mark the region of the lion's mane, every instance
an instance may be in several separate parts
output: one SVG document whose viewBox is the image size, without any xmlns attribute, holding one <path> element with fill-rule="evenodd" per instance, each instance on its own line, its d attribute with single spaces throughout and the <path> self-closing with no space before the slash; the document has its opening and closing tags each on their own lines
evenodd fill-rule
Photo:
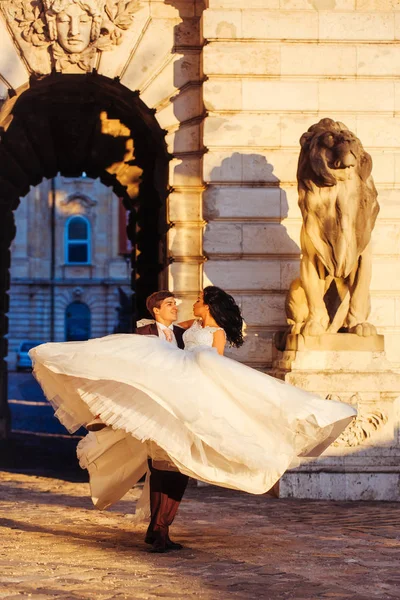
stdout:
<svg viewBox="0 0 400 600">
<path fill-rule="evenodd" d="M 297 173 L 299 196 L 299 204 L 303 218 L 302 244 L 310 248 L 310 241 L 321 261 L 331 276 L 345 278 L 354 269 L 361 254 L 369 242 L 379 209 L 377 194 L 371 174 L 372 160 L 369 154 L 364 150 L 360 141 L 343 123 L 326 118 L 311 127 L 300 139 L 301 149 Z"/>
</svg>

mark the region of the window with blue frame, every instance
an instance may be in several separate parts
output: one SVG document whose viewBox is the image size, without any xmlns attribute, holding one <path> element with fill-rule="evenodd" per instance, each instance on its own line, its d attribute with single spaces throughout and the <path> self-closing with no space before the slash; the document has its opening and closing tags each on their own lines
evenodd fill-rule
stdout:
<svg viewBox="0 0 400 600">
<path fill-rule="evenodd" d="M 90 264 L 91 258 L 91 238 L 90 223 L 87 218 L 80 216 L 72 216 L 67 221 L 65 227 L 65 262 L 68 264 Z"/>
</svg>

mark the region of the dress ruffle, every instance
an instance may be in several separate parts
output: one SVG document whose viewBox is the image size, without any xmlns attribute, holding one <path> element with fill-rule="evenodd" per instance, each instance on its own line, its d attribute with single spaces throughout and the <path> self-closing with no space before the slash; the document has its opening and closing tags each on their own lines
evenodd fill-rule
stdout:
<svg viewBox="0 0 400 600">
<path fill-rule="evenodd" d="M 189 351 L 181 350 L 157 338 L 130 334 L 118 334 L 84 342 L 52 343 L 39 346 L 31 351 L 35 375 L 56 411 L 56 415 L 72 432 L 98 415 L 108 427 L 84 448 L 85 442 L 80 442 L 80 458 L 82 466 L 94 465 L 92 472 L 108 474 L 119 467 L 122 473 L 100 487 L 107 499 L 97 497 L 99 505 L 104 506 L 115 501 L 118 476 L 130 485 L 139 472 L 143 475 L 150 441 L 163 450 L 182 473 L 209 483 L 258 494 L 267 492 L 289 467 L 299 463 L 299 456 L 317 456 L 339 435 L 357 412 L 347 404 L 322 399 L 216 353 L 212 348 L 202 346 Z M 141 467 L 137 465 L 136 457 L 140 457 Z"/>
</svg>

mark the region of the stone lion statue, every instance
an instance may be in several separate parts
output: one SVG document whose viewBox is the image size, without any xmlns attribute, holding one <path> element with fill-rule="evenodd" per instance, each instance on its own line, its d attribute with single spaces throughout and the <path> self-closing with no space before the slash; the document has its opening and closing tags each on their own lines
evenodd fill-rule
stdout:
<svg viewBox="0 0 400 600">
<path fill-rule="evenodd" d="M 367 321 L 370 311 L 369 287 L 371 275 L 371 235 L 379 210 L 376 189 L 371 175 L 372 159 L 364 149 L 359 139 L 342 123 L 325 118 L 309 128 L 300 139 L 301 149 L 297 171 L 299 203 L 303 219 L 301 234 L 301 247 L 302 255 L 299 278 L 292 283 L 286 301 L 286 310 L 291 332 L 314 336 L 326 333 L 335 333 L 343 327 L 348 332 L 364 336 L 376 335 L 376 328 Z"/>
</svg>

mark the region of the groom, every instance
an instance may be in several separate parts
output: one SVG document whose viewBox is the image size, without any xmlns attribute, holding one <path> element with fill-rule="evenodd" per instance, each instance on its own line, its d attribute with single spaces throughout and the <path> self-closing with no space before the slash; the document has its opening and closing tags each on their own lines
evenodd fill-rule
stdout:
<svg viewBox="0 0 400 600">
<path fill-rule="evenodd" d="M 152 442 L 150 442 L 153 458 L 148 460 L 150 471 L 150 497 L 151 521 L 146 534 L 145 542 L 152 545 L 152 552 L 162 553 L 168 550 L 176 550 L 181 549 L 183 545 L 173 542 L 169 537 L 169 527 L 173 521 L 186 488 L 189 478 L 179 472 L 166 453 Z M 146 300 L 146 307 L 156 322 L 137 328 L 136 333 L 143 335 L 155 335 L 182 349 L 185 347 L 182 337 L 184 332 L 182 328 L 173 325 L 177 318 L 178 311 L 174 294 L 166 290 L 152 293 Z"/>
</svg>

